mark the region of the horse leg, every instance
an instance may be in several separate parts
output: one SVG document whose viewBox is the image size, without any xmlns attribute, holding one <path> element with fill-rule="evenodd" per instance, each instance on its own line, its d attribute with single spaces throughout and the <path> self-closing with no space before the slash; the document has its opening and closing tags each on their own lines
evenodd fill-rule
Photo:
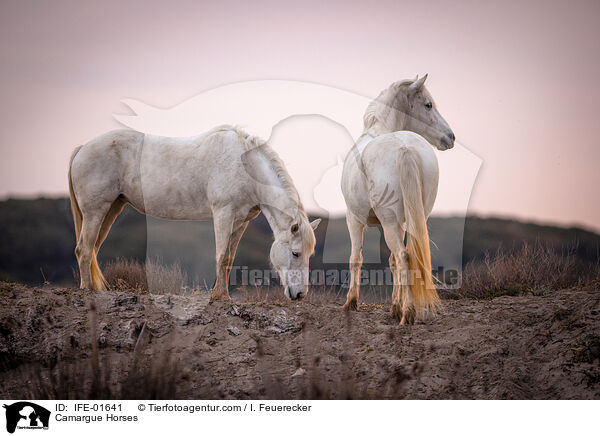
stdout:
<svg viewBox="0 0 600 436">
<path fill-rule="evenodd" d="M 404 233 L 397 222 L 387 224 L 383 224 L 384 235 L 387 245 L 391 252 L 390 259 L 390 268 L 392 272 L 394 281 L 393 287 L 391 312 L 394 317 L 400 321 L 400 324 L 414 324 L 416 313 L 409 285 L 408 253 L 403 243 Z"/>
<path fill-rule="evenodd" d="M 343 306 L 345 310 L 357 310 L 359 296 L 360 280 L 360 273 L 363 261 L 362 250 L 365 224 L 360 222 L 354 215 L 349 212 L 347 214 L 347 224 L 349 231 L 352 246 L 351 250 L 351 254 L 349 262 L 351 278 L 350 279 L 350 285 L 346 302 Z"/>
<path fill-rule="evenodd" d="M 214 225 L 216 252 L 216 281 L 211 294 L 211 301 L 231 301 L 228 291 L 228 287 L 230 267 L 229 266 L 233 261 L 233 256 L 230 250 L 231 246 L 231 242 L 233 235 L 233 228 L 234 220 L 233 213 L 229 210 L 222 210 L 214 213 L 213 221 Z"/>
<path fill-rule="evenodd" d="M 105 216 L 102 223 L 99 233 L 98 237 L 95 244 L 95 251 L 97 255 L 101 246 L 105 240 L 109 232 L 111 227 L 118 216 L 122 211 L 126 205 L 125 201 L 119 198 L 113 202 L 108 212 Z"/>
<path fill-rule="evenodd" d="M 75 253 L 78 261 L 80 272 L 80 288 L 93 289 L 93 285 L 91 267 L 94 254 L 94 248 L 105 213 L 96 211 L 95 213 L 83 213 L 82 217 L 82 228 L 76 248 Z"/>
<path fill-rule="evenodd" d="M 231 270 L 234 260 L 238 245 L 248 225 L 248 221 L 245 221 L 235 227 L 230 240 L 229 249 L 229 253 L 232 253 L 229 257 L 230 262 L 228 265 L 229 272 Z"/>
<path fill-rule="evenodd" d="M 238 245 L 248 225 L 247 221 L 238 224 L 234 224 L 232 234 L 229 241 L 228 253 L 229 253 L 228 259 L 228 263 L 226 267 L 227 275 L 227 286 L 229 283 L 229 279 Z"/>
<path fill-rule="evenodd" d="M 414 324 L 416 316 L 416 312 L 410 284 L 410 276 L 408 252 L 402 243 L 402 250 L 400 256 L 400 263 L 398 266 L 400 273 L 401 295 L 401 310 L 402 316 L 400 319 L 400 324 Z"/>
<path fill-rule="evenodd" d="M 101 246 L 105 240 L 110 230 L 110 229 L 117 217 L 122 211 L 126 204 L 124 200 L 120 199 L 116 199 L 112 204 L 109 210 L 105 216 L 102 222 L 94 248 L 94 256 L 97 256 Z M 104 281 L 105 279 L 102 277 Z"/>
</svg>

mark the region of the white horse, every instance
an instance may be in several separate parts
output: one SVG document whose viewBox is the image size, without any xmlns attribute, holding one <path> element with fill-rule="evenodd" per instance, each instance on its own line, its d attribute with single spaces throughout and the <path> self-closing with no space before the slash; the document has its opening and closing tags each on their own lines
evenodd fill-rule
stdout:
<svg viewBox="0 0 600 436">
<path fill-rule="evenodd" d="M 394 83 L 369 105 L 364 116 L 364 132 L 345 159 L 341 185 L 347 208 L 347 222 L 352 244 L 350 260 L 351 280 L 346 302 L 344 306 L 346 310 L 356 310 L 359 297 L 359 282 L 362 263 L 362 246 L 364 229 L 367 224 L 382 226 L 386 243 L 391 252 L 389 263 L 394 279 L 392 299 L 392 313 L 402 324 L 413 323 L 418 311 L 430 309 L 434 312 L 441 303 L 432 278 L 428 230 L 426 220 L 432 209 L 437 193 L 439 175 L 437 159 L 431 145 L 435 145 L 440 151 L 453 148 L 455 136 L 446 122 L 439 113 L 430 95 L 424 87 L 426 75 L 420 79 L 409 80 Z M 406 230 L 407 244 L 403 245 Z"/>
<path fill-rule="evenodd" d="M 71 157 L 69 172 L 70 197 L 77 238 L 76 254 L 80 270 L 81 288 L 105 289 L 107 284 L 97 263 L 97 254 L 113 223 L 126 204 L 130 204 L 140 212 L 160 218 L 179 220 L 214 220 L 217 277 L 210 300 L 229 300 L 228 286 L 229 275 L 239 241 L 249 221 L 263 211 L 275 236 L 270 253 L 271 263 L 278 273 L 287 297 L 293 300 L 307 295 L 309 257 L 313 254 L 315 243 L 314 231 L 321 220 L 309 222 L 295 187 L 278 156 L 266 143 L 234 127 L 222 126 L 199 136 L 184 138 L 159 137 L 128 130 L 116 130 L 100 136 L 75 150 Z"/>
</svg>

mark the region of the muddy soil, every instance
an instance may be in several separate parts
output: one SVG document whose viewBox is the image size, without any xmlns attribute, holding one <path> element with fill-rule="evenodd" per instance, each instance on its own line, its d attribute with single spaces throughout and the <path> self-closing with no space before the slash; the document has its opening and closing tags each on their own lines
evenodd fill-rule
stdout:
<svg viewBox="0 0 600 436">
<path fill-rule="evenodd" d="M 294 303 L 278 298 L 250 303 L 247 296 L 234 296 L 234 302 L 208 304 L 208 295 L 177 296 L 56 288 L 34 288 L 16 284 L 0 283 L 0 394 L 3 398 L 70 397 L 231 399 L 286 398 L 528 399 L 600 399 L 600 289 L 598 285 L 516 297 L 501 297 L 491 300 L 445 300 L 443 313 L 408 326 L 401 326 L 389 315 L 389 304 L 360 305 L 358 312 L 345 313 L 336 298 L 314 298 Z M 103 373 L 102 382 L 94 374 Z M 140 379 L 132 383 L 134 372 Z"/>
</svg>

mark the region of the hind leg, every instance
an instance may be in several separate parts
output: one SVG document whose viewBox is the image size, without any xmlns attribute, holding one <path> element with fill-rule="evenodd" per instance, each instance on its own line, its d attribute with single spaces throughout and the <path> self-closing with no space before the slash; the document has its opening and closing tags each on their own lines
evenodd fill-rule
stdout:
<svg viewBox="0 0 600 436">
<path fill-rule="evenodd" d="M 105 240 L 109 232 L 111 227 L 118 216 L 122 211 L 126 205 L 126 201 L 121 199 L 116 199 L 112 204 L 108 212 L 105 216 L 102 223 L 95 245 L 95 253 L 97 254 L 101 246 Z"/>
<path fill-rule="evenodd" d="M 394 281 L 392 297 L 392 305 L 391 312 L 394 317 L 399 320 L 401 324 L 414 324 L 416 312 L 409 284 L 409 277 L 408 254 L 403 242 L 404 237 L 404 233 L 400 225 L 396 222 L 390 223 L 382 223 L 386 242 L 391 252 L 390 259 L 390 268 L 392 272 Z"/>
<path fill-rule="evenodd" d="M 80 288 L 90 289 L 94 289 L 91 270 L 92 262 L 95 257 L 94 247 L 100 230 L 105 213 L 110 208 L 108 207 L 101 213 L 83 213 L 82 227 L 75 251 L 79 266 L 80 272 Z"/>
<path fill-rule="evenodd" d="M 92 262 L 97 259 L 97 255 L 110 230 L 111 227 L 118 216 L 122 211 L 126 204 L 125 200 L 117 199 L 112 204 L 109 210 L 103 219 L 94 248 Z M 108 285 L 99 267 L 97 267 L 96 272 L 100 281 Z"/>
</svg>

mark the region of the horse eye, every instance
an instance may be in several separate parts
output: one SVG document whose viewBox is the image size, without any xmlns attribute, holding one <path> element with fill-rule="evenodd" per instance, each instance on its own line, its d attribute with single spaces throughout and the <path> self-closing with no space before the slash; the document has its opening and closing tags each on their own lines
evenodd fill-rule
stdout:
<svg viewBox="0 0 600 436">
<path fill-rule="evenodd" d="M 298 256 L 299 258 L 299 253 L 294 251 L 293 250 L 292 255 L 297 258 Z"/>
<path fill-rule="evenodd" d="M 431 102 L 427 102 L 425 105 L 425 106 L 427 109 L 431 109 L 432 108 L 432 104 Z"/>
</svg>

